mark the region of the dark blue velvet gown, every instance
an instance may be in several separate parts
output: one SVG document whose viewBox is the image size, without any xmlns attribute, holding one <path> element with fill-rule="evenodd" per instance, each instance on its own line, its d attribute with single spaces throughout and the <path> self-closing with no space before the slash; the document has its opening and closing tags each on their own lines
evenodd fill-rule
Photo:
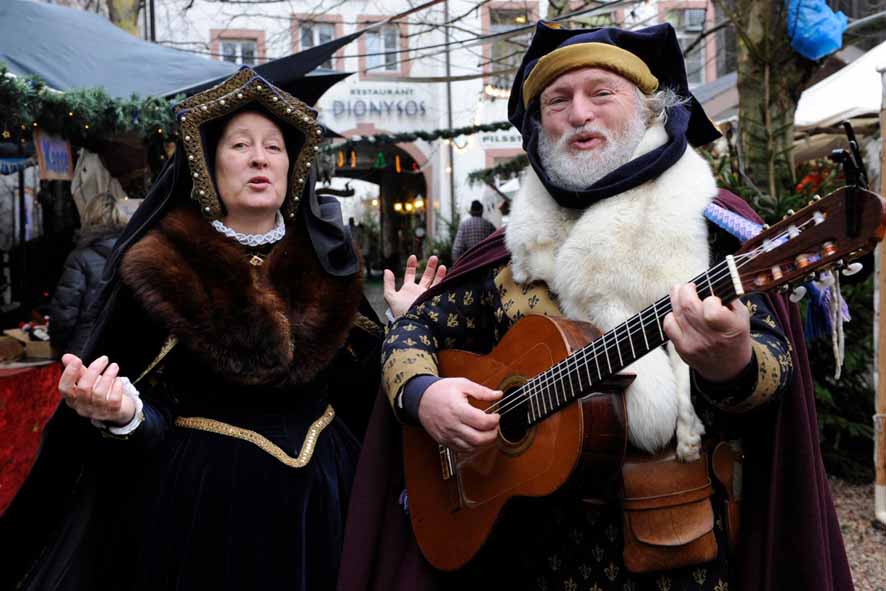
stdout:
<svg viewBox="0 0 886 591">
<path fill-rule="evenodd" d="M 141 515 L 143 531 L 132 590 L 178 589 L 221 589 L 278 588 L 312 590 L 333 588 L 337 573 L 347 504 L 360 443 L 339 416 L 319 432 L 311 459 L 304 467 L 291 467 L 256 445 L 228 435 L 178 427 L 162 432 L 165 419 L 153 404 L 143 432 L 157 444 L 145 454 L 166 460 L 148 463 L 153 474 L 149 479 L 155 491 L 145 499 L 146 508 Z M 176 416 L 211 418 L 262 435 L 292 459 L 298 457 L 312 423 L 326 411 L 329 400 L 325 385 L 284 390 L 249 388 L 222 391 L 220 385 L 206 384 L 201 388 L 205 395 L 192 394 L 176 405 Z M 182 393 L 182 385 L 170 389 Z"/>
<path fill-rule="evenodd" d="M 304 233 L 292 232 L 268 252 L 261 270 L 251 270 L 250 253 L 217 233 L 192 213 L 173 213 L 127 254 L 113 326 L 100 348 L 121 365 L 121 374 L 134 377 L 150 366 L 171 333 L 179 342 L 137 383 L 144 405 L 144 422 L 125 439 L 110 437 L 62 404 L 47 428 L 40 456 L 31 475 L 0 523 L 0 545 L 8 549 L 0 575 L 0 587 L 47 591 L 98 589 L 135 591 L 279 589 L 313 591 L 335 588 L 344 531 L 344 518 L 366 419 L 378 388 L 381 329 L 363 296 L 361 276 L 333 277 L 323 273 Z M 208 431 L 181 424 L 183 418 L 198 418 L 200 426 L 214 420 L 230 427 Z M 314 424 L 310 461 L 286 465 L 299 457 Z M 203 247 L 187 250 L 167 246 L 176 239 Z M 320 426 L 316 422 L 333 408 L 335 416 Z"/>
</svg>

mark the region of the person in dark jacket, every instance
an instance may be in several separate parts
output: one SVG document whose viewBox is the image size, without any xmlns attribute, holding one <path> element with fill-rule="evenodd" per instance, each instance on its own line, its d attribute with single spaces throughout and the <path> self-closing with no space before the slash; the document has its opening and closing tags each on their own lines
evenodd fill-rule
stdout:
<svg viewBox="0 0 886 591">
<path fill-rule="evenodd" d="M 483 211 L 483 205 L 479 200 L 473 200 L 469 209 L 470 217 L 462 222 L 458 230 L 453 243 L 452 252 L 452 260 L 455 261 L 474 246 L 495 231 L 495 226 L 490 222 L 482 217 Z"/>
<path fill-rule="evenodd" d="M 117 206 L 117 199 L 111 193 L 101 193 L 93 198 L 84 210 L 80 234 L 76 248 L 69 255 L 50 303 L 50 335 L 52 344 L 59 352 L 80 354 L 91 330 L 92 320 L 88 310 L 96 295 L 105 263 L 126 223 L 126 218 Z"/>
</svg>

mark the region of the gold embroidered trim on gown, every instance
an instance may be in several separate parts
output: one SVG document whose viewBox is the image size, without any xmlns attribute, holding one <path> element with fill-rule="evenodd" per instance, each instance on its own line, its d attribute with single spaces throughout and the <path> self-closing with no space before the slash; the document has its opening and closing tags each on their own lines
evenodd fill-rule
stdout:
<svg viewBox="0 0 886 591">
<path fill-rule="evenodd" d="M 138 383 L 156 367 L 172 350 L 176 345 L 178 341 L 174 335 L 170 335 L 166 340 L 157 356 L 141 374 L 133 381 L 133 385 Z"/>
<path fill-rule="evenodd" d="M 358 312 L 353 321 L 353 325 L 360 328 L 366 332 L 376 336 L 383 336 L 384 332 L 381 326 Z"/>
<path fill-rule="evenodd" d="M 328 405 L 324 413 L 310 425 L 298 457 L 289 456 L 284 450 L 263 436 L 253 431 L 237 427 L 217 420 L 200 417 L 178 417 L 175 421 L 175 426 L 214 433 L 239 439 L 253 444 L 268 453 L 287 466 L 294 468 L 301 468 L 308 464 L 313 454 L 319 435 L 331 422 L 335 416 L 335 412 L 332 406 Z"/>
</svg>

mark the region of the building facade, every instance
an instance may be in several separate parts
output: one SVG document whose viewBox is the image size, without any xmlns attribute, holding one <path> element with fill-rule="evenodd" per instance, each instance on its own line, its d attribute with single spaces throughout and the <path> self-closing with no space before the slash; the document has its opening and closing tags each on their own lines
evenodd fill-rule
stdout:
<svg viewBox="0 0 886 591">
<path fill-rule="evenodd" d="M 346 139 L 385 134 L 457 128 L 506 121 L 509 88 L 536 21 L 551 14 L 547 1 L 494 0 L 485 2 L 451 0 L 385 23 L 414 5 L 404 0 L 315 0 L 242 4 L 195 0 L 155 0 L 156 42 L 238 63 L 254 65 L 297 52 L 374 25 L 317 70 L 354 72 L 331 89 L 317 103 L 322 123 Z M 380 223 L 384 238 L 379 258 L 387 262 L 414 250 L 427 254 L 434 239 L 447 236 L 475 198 L 484 204 L 485 216 L 497 225 L 502 224 L 502 207 L 515 183 L 503 188 L 469 184 L 467 174 L 506 161 L 522 153 L 520 136 L 513 128 L 444 140 L 404 142 L 390 147 L 365 142 L 331 153 L 332 187 L 355 193 L 342 200 L 346 218 L 354 218 L 354 223 Z M 571 26 L 601 26 L 613 24 L 634 28 L 668 21 L 674 25 L 685 48 L 694 47 L 687 57 L 687 71 L 692 85 L 707 83 L 718 76 L 718 36 L 700 36 L 716 22 L 711 0 L 662 0 L 641 2 L 571 2 Z"/>
</svg>

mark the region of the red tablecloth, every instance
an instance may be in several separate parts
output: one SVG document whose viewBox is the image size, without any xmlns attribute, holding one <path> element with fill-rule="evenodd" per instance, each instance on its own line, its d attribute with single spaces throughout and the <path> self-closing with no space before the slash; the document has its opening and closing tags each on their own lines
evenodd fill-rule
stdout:
<svg viewBox="0 0 886 591">
<path fill-rule="evenodd" d="M 57 405 L 60 398 L 57 386 L 62 370 L 60 362 L 44 366 L 7 370 L 0 369 L 0 514 L 2 514 L 27 476 L 37 452 L 42 431 Z"/>
</svg>

